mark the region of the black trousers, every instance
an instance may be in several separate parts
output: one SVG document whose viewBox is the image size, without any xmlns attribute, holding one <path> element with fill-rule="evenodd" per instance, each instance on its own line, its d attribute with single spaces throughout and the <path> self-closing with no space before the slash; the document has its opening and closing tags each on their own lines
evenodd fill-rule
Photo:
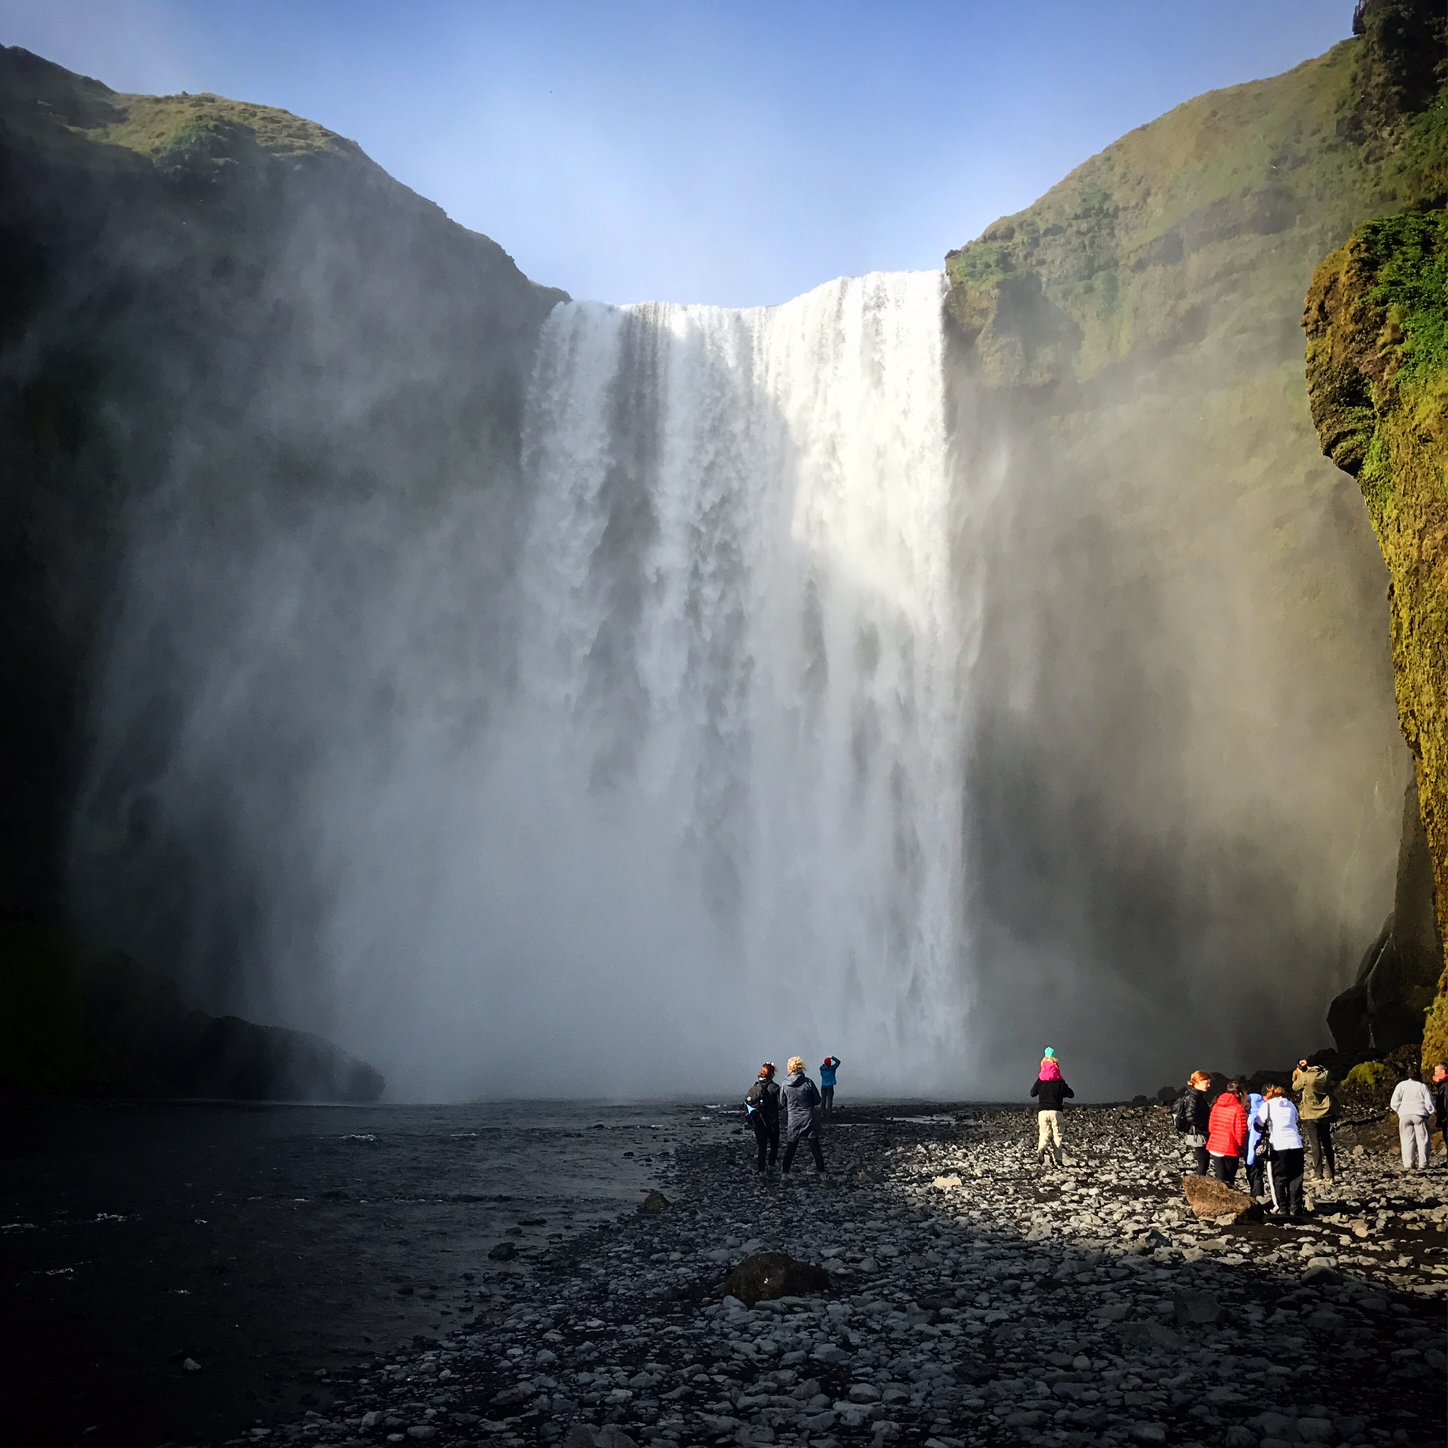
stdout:
<svg viewBox="0 0 1448 1448">
<path fill-rule="evenodd" d="M 807 1143 L 813 1156 L 816 1168 L 819 1172 L 824 1170 L 824 1163 L 819 1138 L 813 1131 L 804 1136 L 792 1138 L 785 1145 L 781 1171 L 785 1174 L 790 1172 L 793 1159 L 802 1140 Z"/>
<path fill-rule="evenodd" d="M 1209 1156 L 1205 1146 L 1187 1148 L 1192 1152 L 1195 1174 L 1204 1176 L 1208 1174 L 1209 1164 Z"/>
<path fill-rule="evenodd" d="M 1299 1121 L 1305 1148 L 1315 1176 L 1320 1179 L 1325 1175 L 1330 1179 L 1335 1176 L 1335 1153 L 1332 1140 L 1330 1122 L 1324 1118 Z"/>
<path fill-rule="evenodd" d="M 1267 1178 L 1270 1193 L 1276 1209 L 1290 1218 L 1303 1215 L 1304 1205 L 1303 1177 L 1305 1152 L 1302 1148 L 1275 1150 L 1267 1162 Z"/>
<path fill-rule="evenodd" d="M 823 1111 L 827 1114 L 832 1113 L 835 1088 L 832 1086 L 824 1086 L 821 1088 L 822 1106 Z"/>
<path fill-rule="evenodd" d="M 1265 1191 L 1264 1168 L 1264 1160 L 1260 1154 L 1246 1168 L 1246 1174 L 1249 1191 L 1254 1196 L 1261 1197 Z"/>
<path fill-rule="evenodd" d="M 756 1137 L 757 1155 L 757 1170 L 764 1171 L 766 1164 L 766 1152 L 769 1165 L 774 1165 L 778 1154 L 780 1137 L 778 1122 L 766 1122 L 757 1110 L 750 1119 Z"/>
<path fill-rule="evenodd" d="M 1229 1186 L 1234 1186 L 1240 1162 L 1240 1158 L 1233 1156 L 1212 1155 L 1210 1159 L 1211 1163 L 1211 1175 L 1216 1179 Z"/>
</svg>

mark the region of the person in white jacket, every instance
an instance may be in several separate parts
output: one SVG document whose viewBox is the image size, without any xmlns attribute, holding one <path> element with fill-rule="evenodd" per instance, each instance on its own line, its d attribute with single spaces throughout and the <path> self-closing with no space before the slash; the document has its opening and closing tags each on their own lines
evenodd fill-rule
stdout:
<svg viewBox="0 0 1448 1448">
<path fill-rule="evenodd" d="M 1400 1144 L 1403 1164 L 1406 1169 L 1427 1169 L 1429 1162 L 1429 1138 L 1428 1123 L 1434 1112 L 1432 1093 L 1422 1081 L 1418 1067 L 1410 1063 L 1406 1070 L 1406 1078 L 1395 1086 L 1390 1101 L 1390 1108 L 1399 1118 Z"/>
<path fill-rule="evenodd" d="M 1304 1212 L 1304 1153 L 1297 1108 L 1281 1086 L 1272 1085 L 1265 1088 L 1262 1101 L 1254 1120 L 1262 1135 L 1266 1153 L 1266 1179 L 1274 1213 L 1290 1220 L 1299 1220 Z"/>
</svg>

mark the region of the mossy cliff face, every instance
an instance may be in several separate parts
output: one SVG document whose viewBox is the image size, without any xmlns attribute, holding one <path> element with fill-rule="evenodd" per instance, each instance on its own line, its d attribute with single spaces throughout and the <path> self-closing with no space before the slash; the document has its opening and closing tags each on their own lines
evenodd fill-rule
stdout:
<svg viewBox="0 0 1448 1448">
<path fill-rule="evenodd" d="M 1312 413 L 1324 453 L 1357 480 L 1389 572 L 1391 642 L 1399 723 L 1413 757 L 1418 801 L 1432 865 L 1437 961 L 1441 969 L 1445 894 L 1445 519 L 1444 216 L 1440 203 L 1431 210 L 1367 221 L 1317 269 L 1307 295 L 1303 321 L 1307 334 L 1306 370 Z M 1431 1066 L 1444 1055 L 1444 991 L 1442 974 L 1423 1040 L 1423 1061 Z"/>
<path fill-rule="evenodd" d="M 1201 96 L 1115 142 L 1023 212 L 1003 219 L 947 258 L 955 416 L 964 439 L 962 519 L 977 488 L 1008 498 L 1008 521 L 983 549 L 962 526 L 960 579 L 967 589 L 987 572 L 990 600 L 971 662 L 983 708 L 967 809 L 982 946 L 981 1004 L 1026 1041 L 1033 984 L 1095 1032 L 1131 1024 L 1182 1060 L 1208 1047 L 1242 1062 L 1323 1044 L 1322 1007 L 1346 984 L 1393 901 L 1407 757 L 1397 737 L 1381 558 L 1353 486 L 1319 454 L 1302 378 L 1301 301 L 1321 257 L 1343 245 L 1363 218 L 1419 207 L 1443 190 L 1442 16 L 1425 5 L 1368 5 L 1356 36 L 1281 76 Z M 1181 1006 L 1175 1045 L 1136 1003 L 1167 991 Z M 1093 981 L 1090 999 L 1067 999 L 1077 978 Z"/>
</svg>

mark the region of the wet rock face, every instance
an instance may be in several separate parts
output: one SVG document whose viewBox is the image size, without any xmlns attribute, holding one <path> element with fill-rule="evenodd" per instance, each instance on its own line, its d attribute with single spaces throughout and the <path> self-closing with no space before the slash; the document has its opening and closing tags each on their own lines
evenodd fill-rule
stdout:
<svg viewBox="0 0 1448 1448">
<path fill-rule="evenodd" d="M 1434 906 L 1433 868 L 1418 797 L 1416 780 L 1410 780 L 1406 791 L 1393 911 L 1364 955 L 1355 983 L 1331 1002 L 1327 1020 L 1338 1050 L 1350 1057 L 1387 1054 L 1405 1045 L 1416 1045 L 1423 1039 L 1425 1015 L 1432 1007 L 1444 961 Z"/>
<path fill-rule="evenodd" d="M 225 1100 L 374 1102 L 382 1096 L 386 1084 L 380 1071 L 316 1034 L 257 1024 L 234 1015 L 216 1016 L 188 1007 L 173 980 L 148 970 L 118 951 L 98 956 L 62 933 L 14 920 L 0 921 L 0 1082 L 24 1090 L 110 1096 L 220 1099 Z"/>
<path fill-rule="evenodd" d="M 817 1265 L 797 1261 L 783 1253 L 757 1253 L 747 1258 L 732 1271 L 722 1284 L 721 1291 L 751 1307 L 759 1302 L 787 1297 L 799 1297 L 829 1292 L 831 1285 L 829 1274 Z"/>
<path fill-rule="evenodd" d="M 1443 954 L 1445 891 L 1445 592 L 1444 397 L 1444 222 L 1441 203 L 1432 211 L 1367 220 L 1314 273 L 1305 303 L 1306 377 L 1313 419 L 1324 453 L 1357 480 L 1388 570 L 1391 644 L 1399 724 L 1413 758 L 1423 845 L 1418 845 L 1418 821 L 1409 818 L 1403 832 L 1394 912 L 1393 959 L 1365 963 L 1358 995 L 1337 1009 L 1344 1029 L 1354 1030 L 1354 1014 L 1371 1028 L 1370 976 L 1383 970 L 1384 1009 L 1401 1005 L 1422 1021 L 1423 1002 L 1409 999 L 1416 973 L 1429 972 L 1438 982 L 1422 1038 L 1425 1064 L 1443 1059 Z M 1425 850 L 1433 905 L 1433 928 L 1427 929 L 1414 887 L 1423 873 L 1414 863 Z M 1391 981 L 1394 970 L 1404 978 L 1400 989 Z"/>
<path fill-rule="evenodd" d="M 255 1024 L 235 1016 L 214 1017 L 185 1006 L 173 983 L 117 953 L 96 964 L 84 978 L 86 1016 L 99 1048 L 117 1063 L 116 1087 L 135 1094 L 245 1100 L 324 1100 L 368 1102 L 380 1099 L 386 1083 L 379 1071 L 315 1034 Z"/>
</svg>

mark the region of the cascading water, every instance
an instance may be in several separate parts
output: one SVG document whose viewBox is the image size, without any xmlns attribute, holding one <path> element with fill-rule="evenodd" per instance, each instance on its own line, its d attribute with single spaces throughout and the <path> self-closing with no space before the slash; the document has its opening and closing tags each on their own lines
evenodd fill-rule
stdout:
<svg viewBox="0 0 1448 1448">
<path fill-rule="evenodd" d="M 775 309 L 562 304 L 545 323 L 525 409 L 521 486 L 462 466 L 447 490 L 429 495 L 399 467 L 374 494 L 318 493 L 314 512 L 265 498 L 216 523 L 204 489 L 175 488 L 141 520 L 75 835 L 77 913 L 88 930 L 148 960 L 171 960 L 198 1003 L 325 1031 L 377 1063 L 400 1098 L 714 1089 L 768 1057 L 840 1055 L 856 1088 L 933 1090 L 964 1084 L 970 947 L 964 926 L 963 781 L 967 645 L 977 622 L 952 544 L 940 273 L 842 279 Z"/>
<path fill-rule="evenodd" d="M 547 322 L 529 405 L 524 464 L 536 511 L 521 566 L 525 611 L 516 698 L 488 814 L 508 823 L 495 843 L 518 870 L 507 893 L 528 898 L 540 922 L 568 917 L 579 934 L 569 947 L 532 937 L 534 967 L 564 984 L 591 976 L 589 926 L 577 903 L 587 899 L 603 935 L 592 968 L 709 1059 L 834 1053 L 853 1061 L 860 1080 L 903 1084 L 907 1067 L 960 1050 L 968 949 L 962 922 L 960 592 L 952 587 L 949 519 L 951 484 L 942 374 L 941 275 L 923 272 L 838 280 L 780 307 L 737 312 L 700 306 L 564 304 Z"/>
</svg>

